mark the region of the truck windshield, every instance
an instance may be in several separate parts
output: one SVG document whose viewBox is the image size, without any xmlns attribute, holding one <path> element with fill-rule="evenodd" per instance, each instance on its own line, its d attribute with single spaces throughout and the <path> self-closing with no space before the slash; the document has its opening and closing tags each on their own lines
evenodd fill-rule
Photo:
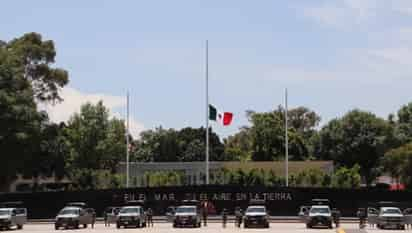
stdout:
<svg viewBox="0 0 412 233">
<path fill-rule="evenodd" d="M 329 209 L 327 208 L 312 208 L 310 211 L 310 213 L 315 213 L 326 214 L 330 213 Z"/>
<path fill-rule="evenodd" d="M 139 208 L 122 208 L 119 213 L 139 213 Z"/>
<path fill-rule="evenodd" d="M 79 210 L 77 209 L 65 209 L 61 210 L 59 214 L 62 215 L 75 215 L 79 214 Z"/>
<path fill-rule="evenodd" d="M 176 209 L 176 213 L 195 213 L 196 211 L 196 207 L 179 207 Z"/>
<path fill-rule="evenodd" d="M 263 213 L 265 212 L 265 208 L 261 207 L 251 207 L 253 208 L 248 208 L 246 211 L 246 213 Z"/>
<path fill-rule="evenodd" d="M 392 209 L 385 209 L 381 212 L 384 214 L 401 214 L 400 210 L 398 209 L 392 208 L 394 209 L 390 208 Z"/>
<path fill-rule="evenodd" d="M 10 210 L 0 210 L 0 215 L 10 215 Z"/>
</svg>

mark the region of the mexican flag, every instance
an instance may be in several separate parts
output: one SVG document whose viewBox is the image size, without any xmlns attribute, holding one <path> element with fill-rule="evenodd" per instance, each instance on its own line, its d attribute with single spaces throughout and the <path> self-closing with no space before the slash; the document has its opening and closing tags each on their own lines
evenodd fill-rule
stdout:
<svg viewBox="0 0 412 233">
<path fill-rule="evenodd" d="M 219 112 L 213 105 L 209 105 L 209 120 L 220 122 L 222 125 L 227 126 L 231 124 L 233 117 L 233 113 L 227 112 Z"/>
</svg>

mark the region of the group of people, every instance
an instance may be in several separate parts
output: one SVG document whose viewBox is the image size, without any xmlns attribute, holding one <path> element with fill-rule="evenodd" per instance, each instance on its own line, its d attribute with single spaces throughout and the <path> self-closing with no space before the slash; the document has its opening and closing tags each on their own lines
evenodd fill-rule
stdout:
<svg viewBox="0 0 412 233">
<path fill-rule="evenodd" d="M 240 228 L 242 223 L 243 217 L 243 212 L 241 208 L 240 207 L 236 207 L 235 210 L 235 226 Z M 203 225 L 206 226 L 207 226 L 207 222 L 209 210 L 210 207 L 208 202 L 203 202 L 201 206 L 202 207 L 202 211 Z M 228 217 L 229 211 L 225 208 L 224 207 L 221 213 L 222 219 L 222 224 L 223 228 L 226 228 Z"/>
</svg>

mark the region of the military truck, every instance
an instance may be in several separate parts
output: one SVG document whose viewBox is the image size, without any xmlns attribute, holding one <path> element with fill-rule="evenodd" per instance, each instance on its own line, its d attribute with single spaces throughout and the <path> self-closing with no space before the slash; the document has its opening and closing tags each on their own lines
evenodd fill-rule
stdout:
<svg viewBox="0 0 412 233">
<path fill-rule="evenodd" d="M 22 202 L 2 202 L 4 203 L 0 203 L 0 229 L 10 229 L 14 227 L 18 229 L 23 229 L 24 224 L 27 222 L 27 210 L 26 208 L 22 208 L 23 204 Z"/>
<path fill-rule="evenodd" d="M 201 212 L 200 203 L 196 200 L 183 200 L 181 204 L 175 208 L 175 211 L 173 221 L 173 227 L 183 227 L 187 226 L 194 227 L 201 227 Z"/>
<path fill-rule="evenodd" d="M 65 207 L 61 210 L 60 210 L 55 219 L 55 229 L 57 230 L 61 228 L 62 227 L 66 229 L 69 228 L 73 228 L 78 229 L 81 224 L 84 228 L 87 228 L 88 224 L 93 224 L 95 219 L 94 220 L 95 216 L 91 213 L 93 213 L 92 209 L 87 207 L 86 203 L 80 202 L 70 202 L 72 203 L 67 203 Z"/>
</svg>

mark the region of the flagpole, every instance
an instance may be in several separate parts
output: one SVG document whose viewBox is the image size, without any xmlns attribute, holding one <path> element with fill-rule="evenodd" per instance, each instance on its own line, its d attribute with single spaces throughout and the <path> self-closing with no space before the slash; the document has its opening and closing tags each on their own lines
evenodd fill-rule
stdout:
<svg viewBox="0 0 412 233">
<path fill-rule="evenodd" d="M 127 108 L 126 125 L 126 160 L 126 187 L 129 188 L 129 152 L 130 154 L 129 149 L 129 92 L 127 92 Z"/>
<path fill-rule="evenodd" d="M 285 175 L 286 187 L 288 187 L 288 92 L 286 87 L 285 92 Z"/>
<path fill-rule="evenodd" d="M 206 40 L 206 74 L 205 72 L 206 80 L 206 152 L 205 150 L 206 156 L 206 168 L 205 166 L 206 185 L 210 184 L 209 183 L 209 123 L 209 106 L 208 81 L 208 40 Z"/>
</svg>

